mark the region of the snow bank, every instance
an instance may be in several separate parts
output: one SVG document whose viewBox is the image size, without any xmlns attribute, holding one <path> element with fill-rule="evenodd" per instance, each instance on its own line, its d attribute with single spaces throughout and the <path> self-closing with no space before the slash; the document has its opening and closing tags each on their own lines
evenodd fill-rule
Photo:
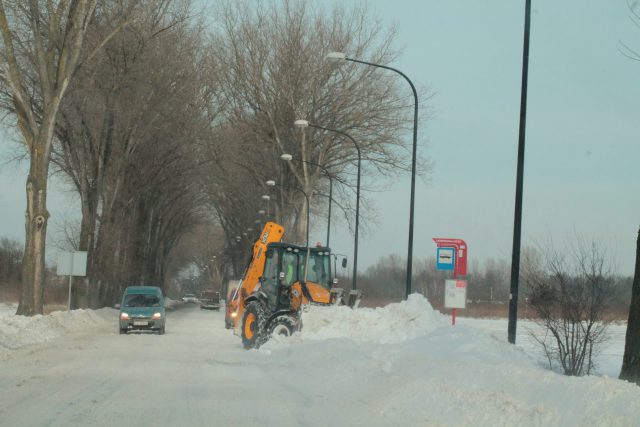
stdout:
<svg viewBox="0 0 640 427">
<path fill-rule="evenodd" d="M 274 337 L 267 342 L 262 348 L 266 353 L 281 346 L 287 346 L 307 340 L 351 339 L 360 343 L 393 344 L 424 336 L 448 323 L 447 318 L 433 309 L 427 300 L 421 294 L 411 294 L 408 300 L 373 309 L 369 308 L 352 309 L 344 306 L 333 306 L 329 307 L 311 306 L 309 311 L 303 313 L 302 318 L 303 326 L 302 331 L 290 338 Z"/>
<path fill-rule="evenodd" d="M 113 309 L 104 308 L 97 310 L 78 310 L 54 312 L 48 315 L 37 315 L 32 317 L 13 315 L 7 315 L 8 310 L 0 310 L 4 314 L 0 316 L 0 359 L 6 358 L 12 350 L 35 344 L 43 343 L 68 334 L 86 334 L 108 329 L 115 329 L 117 314 Z M 13 312 L 15 313 L 15 306 Z"/>
<path fill-rule="evenodd" d="M 568 377 L 546 370 L 521 348 L 509 344 L 506 339 L 506 330 L 490 331 L 474 326 L 471 319 L 467 325 L 451 326 L 449 318 L 434 311 L 423 297 L 413 294 L 408 301 L 376 309 L 314 308 L 303 314 L 303 330 L 290 338 L 274 337 L 255 353 L 259 359 L 271 364 L 270 369 L 283 366 L 286 372 L 271 373 L 272 378 L 280 378 L 288 373 L 291 378 L 289 386 L 297 390 L 312 390 L 314 398 L 323 401 L 349 402 L 349 410 L 340 412 L 339 422 L 325 422 L 332 425 L 367 426 L 407 425 L 504 426 L 640 426 L 640 389 L 633 384 L 605 377 L 592 376 L 580 378 Z M 308 420 L 326 420 L 326 406 L 317 405 L 307 410 Z"/>
<path fill-rule="evenodd" d="M 362 342 L 375 342 L 384 344 L 400 342 L 422 336 L 446 323 L 446 318 L 434 310 L 426 299 L 421 294 L 411 294 L 408 300 L 373 309 L 365 308 L 352 309 L 344 306 L 320 307 L 311 307 L 309 312 L 303 313 L 303 329 L 300 336 L 304 339 L 320 340 L 334 338 L 349 338 Z"/>
<path fill-rule="evenodd" d="M 183 304 L 183 302 L 179 300 L 174 300 L 170 298 L 165 297 L 165 309 L 172 310 L 176 308 L 178 306 L 182 304 Z"/>
<path fill-rule="evenodd" d="M 0 303 L 0 318 L 11 316 L 15 314 L 17 310 L 18 305 L 14 303 Z"/>
</svg>

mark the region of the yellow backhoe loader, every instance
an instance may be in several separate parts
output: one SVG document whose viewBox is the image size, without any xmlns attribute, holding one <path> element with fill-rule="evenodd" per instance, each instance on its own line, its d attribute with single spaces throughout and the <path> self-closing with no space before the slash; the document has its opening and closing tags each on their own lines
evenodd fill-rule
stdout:
<svg viewBox="0 0 640 427">
<path fill-rule="evenodd" d="M 289 336 L 302 327 L 301 316 L 302 308 L 310 304 L 327 305 L 342 303 L 343 289 L 336 287 L 338 281 L 333 278 L 331 267 L 331 250 L 326 247 L 305 247 L 283 242 L 284 228 L 273 222 L 267 222 L 253 248 L 252 257 L 237 289 L 227 303 L 235 334 L 241 335 L 244 348 L 258 348 L 274 334 Z M 356 306 L 362 293 L 351 290 L 348 300 L 352 306 Z"/>
</svg>

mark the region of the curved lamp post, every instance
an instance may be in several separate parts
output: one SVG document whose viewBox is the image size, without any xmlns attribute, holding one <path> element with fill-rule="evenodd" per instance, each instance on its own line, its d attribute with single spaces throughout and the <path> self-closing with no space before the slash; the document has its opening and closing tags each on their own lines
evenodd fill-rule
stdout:
<svg viewBox="0 0 640 427">
<path fill-rule="evenodd" d="M 286 161 L 290 161 L 294 160 L 310 164 L 319 167 L 326 175 L 329 179 L 330 184 L 329 193 L 328 220 L 327 218 L 327 231 L 326 246 L 329 247 L 330 245 L 330 224 L 331 220 L 332 196 L 332 176 L 327 169 L 323 166 L 317 163 L 300 159 L 294 158 L 289 154 L 284 153 L 280 156 L 282 160 Z"/>
<path fill-rule="evenodd" d="M 296 120 L 294 123 L 295 126 L 301 128 L 311 127 L 326 131 L 337 133 L 349 139 L 356 147 L 358 156 L 357 171 L 356 207 L 356 215 L 354 243 L 354 252 L 353 271 L 352 288 L 354 291 L 357 287 L 357 271 L 358 249 L 359 221 L 360 216 L 359 213 L 361 166 L 361 151 L 359 146 L 355 139 L 346 133 L 338 130 L 324 127 L 312 124 L 305 120 Z"/>
<path fill-rule="evenodd" d="M 412 90 L 414 98 L 414 115 L 413 138 L 412 158 L 411 181 L 410 211 L 409 224 L 409 231 L 407 263 L 406 292 L 406 299 L 411 292 L 412 270 L 413 237 L 415 194 L 416 159 L 417 149 L 417 134 L 418 112 L 418 97 L 415 87 L 410 79 L 403 73 L 397 69 L 387 66 L 359 60 L 347 57 L 345 53 L 341 52 L 330 52 L 326 57 L 328 60 L 337 62 L 342 61 L 349 61 L 357 63 L 385 69 L 398 73 L 408 82 Z"/>
</svg>

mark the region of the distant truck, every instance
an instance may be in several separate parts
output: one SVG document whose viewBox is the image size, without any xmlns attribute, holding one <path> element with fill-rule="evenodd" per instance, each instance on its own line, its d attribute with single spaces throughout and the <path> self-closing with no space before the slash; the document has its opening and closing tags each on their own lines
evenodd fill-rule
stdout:
<svg viewBox="0 0 640 427">
<path fill-rule="evenodd" d="M 200 309 L 205 309 L 220 310 L 220 292 L 208 289 L 201 292 L 200 299 Z"/>
</svg>

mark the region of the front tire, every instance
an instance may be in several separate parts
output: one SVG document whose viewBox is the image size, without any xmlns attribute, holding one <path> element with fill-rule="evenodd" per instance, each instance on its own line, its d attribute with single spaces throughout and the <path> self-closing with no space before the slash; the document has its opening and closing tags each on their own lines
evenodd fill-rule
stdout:
<svg viewBox="0 0 640 427">
<path fill-rule="evenodd" d="M 244 313 L 242 323 L 241 334 L 243 345 L 245 349 L 259 348 L 264 342 L 266 340 L 264 331 L 265 315 L 264 309 L 258 301 L 252 301 L 247 306 Z"/>
<path fill-rule="evenodd" d="M 300 329 L 299 323 L 293 318 L 289 316 L 280 316 L 273 319 L 269 328 L 269 337 L 280 336 L 288 337 Z"/>
</svg>

